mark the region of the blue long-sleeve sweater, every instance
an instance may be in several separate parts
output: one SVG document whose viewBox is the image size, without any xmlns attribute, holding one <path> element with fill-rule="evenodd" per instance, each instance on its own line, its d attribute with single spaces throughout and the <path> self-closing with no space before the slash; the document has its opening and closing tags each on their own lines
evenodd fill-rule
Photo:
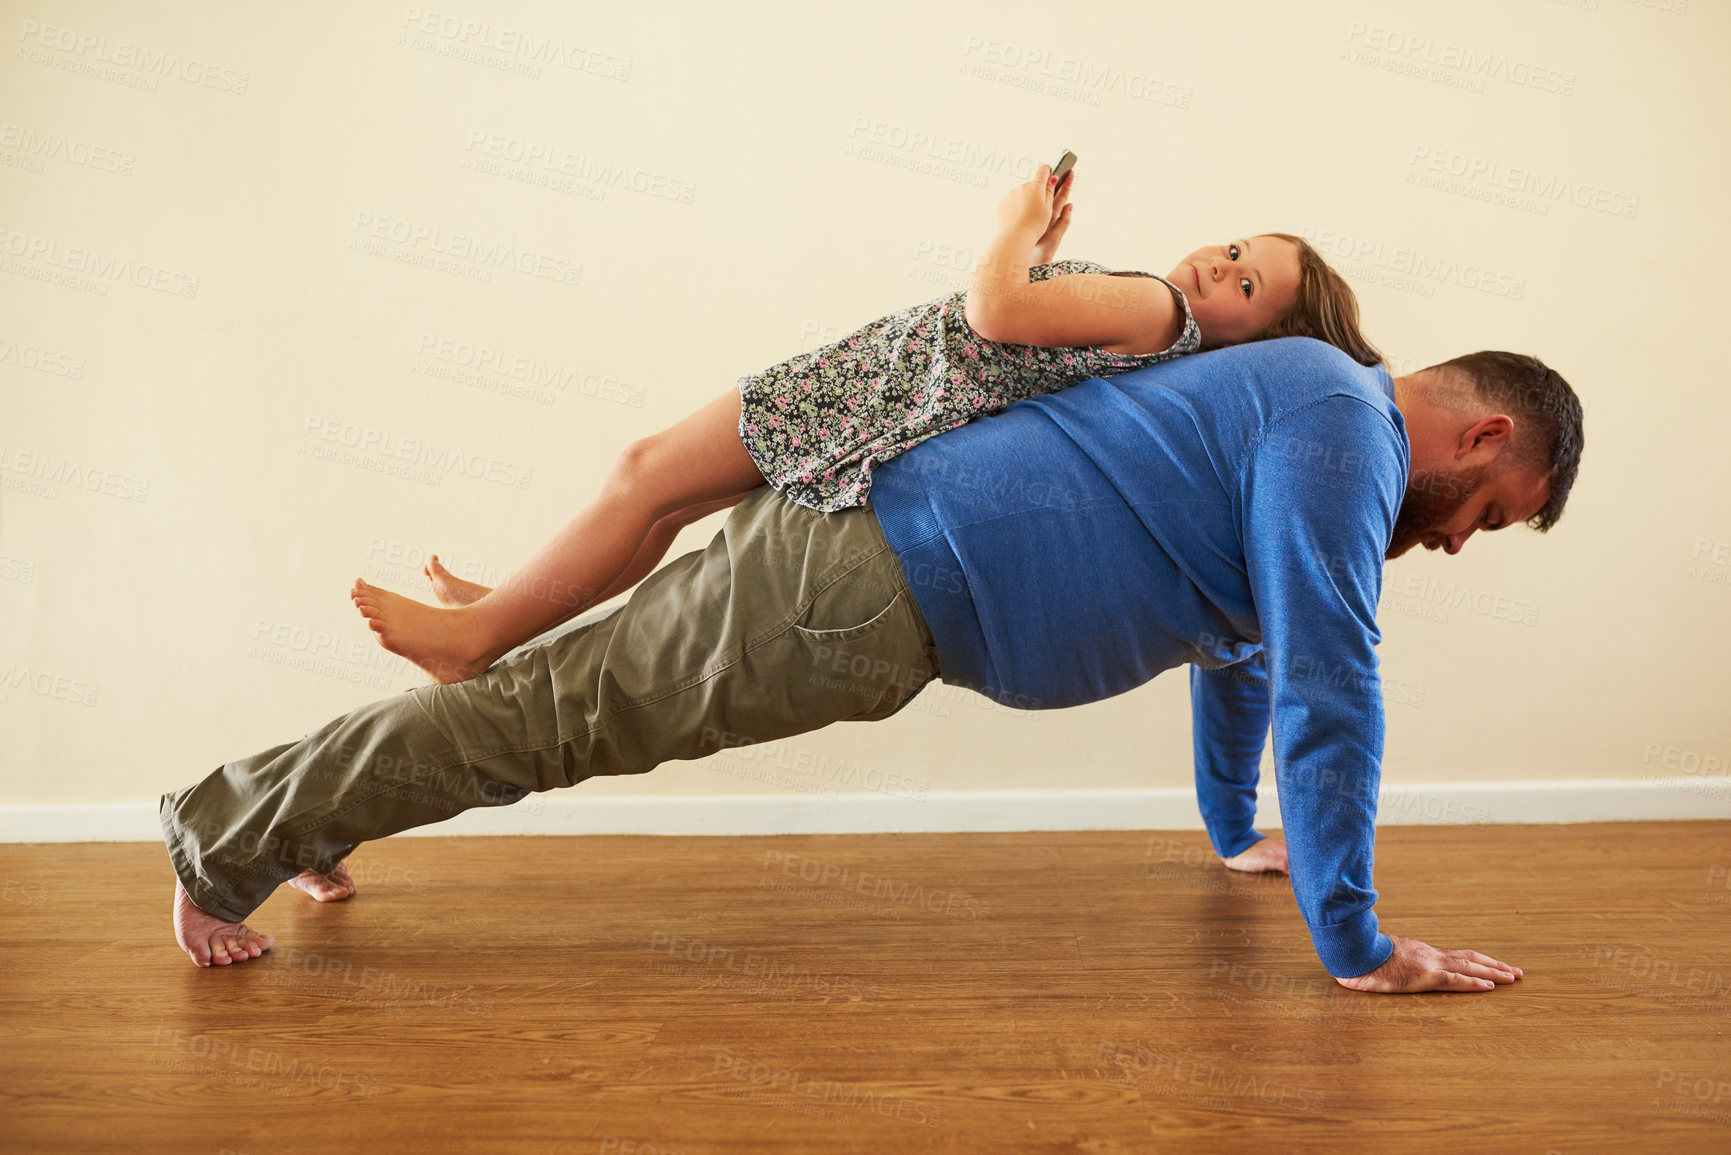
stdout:
<svg viewBox="0 0 1731 1155">
<path fill-rule="evenodd" d="M 1389 377 L 1316 340 L 1289 337 L 1189 356 L 1025 401 L 921 444 L 877 468 L 872 504 L 934 636 L 942 678 L 1021 708 L 1055 708 L 1099 700 L 1135 688 L 1167 669 L 1190 663 L 1200 809 L 1217 852 L 1229 857 L 1252 845 L 1258 763 L 1270 720 L 1293 890 L 1321 961 L 1333 976 L 1349 977 L 1375 970 L 1393 951 L 1374 914 L 1373 843 L 1384 726 L 1375 649 L 1382 566 L 1408 476 L 1410 447 Z"/>
</svg>

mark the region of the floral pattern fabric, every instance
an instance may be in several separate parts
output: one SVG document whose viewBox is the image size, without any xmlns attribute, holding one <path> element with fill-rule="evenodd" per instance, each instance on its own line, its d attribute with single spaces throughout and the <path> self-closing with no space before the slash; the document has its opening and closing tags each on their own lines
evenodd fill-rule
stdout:
<svg viewBox="0 0 1731 1155">
<path fill-rule="evenodd" d="M 739 429 L 742 442 L 767 481 L 792 501 L 826 513 L 868 503 L 872 468 L 929 438 L 1024 399 L 1056 391 L 1091 377 L 1116 375 L 1199 350 L 1200 333 L 1183 292 L 1164 278 L 1155 277 L 1170 288 L 1186 319 L 1181 334 L 1166 350 L 1142 354 L 1120 354 L 1097 347 L 1048 347 L 995 342 L 978 337 L 964 319 L 966 289 L 887 315 L 834 342 L 738 380 L 742 405 Z M 1109 273 L 1107 267 L 1083 260 L 1065 260 L 1031 267 L 1030 282 L 1077 273 Z"/>
</svg>

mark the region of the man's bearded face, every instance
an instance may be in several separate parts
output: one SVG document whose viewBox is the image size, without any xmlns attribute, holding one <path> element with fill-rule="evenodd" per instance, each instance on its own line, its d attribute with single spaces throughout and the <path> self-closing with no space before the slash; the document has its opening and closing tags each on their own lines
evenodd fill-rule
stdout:
<svg viewBox="0 0 1731 1155">
<path fill-rule="evenodd" d="M 1421 543 L 1428 549 L 1442 548 L 1448 535 L 1450 523 L 1458 518 L 1460 511 L 1484 483 L 1489 471 L 1489 465 L 1480 465 L 1453 473 L 1439 470 L 1419 471 L 1410 475 L 1408 485 L 1385 557 L 1393 560 Z"/>
</svg>

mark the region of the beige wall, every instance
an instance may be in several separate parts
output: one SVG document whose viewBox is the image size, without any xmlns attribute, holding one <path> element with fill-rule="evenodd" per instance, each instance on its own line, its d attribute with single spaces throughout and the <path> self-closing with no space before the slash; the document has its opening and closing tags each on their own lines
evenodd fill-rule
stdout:
<svg viewBox="0 0 1731 1155">
<path fill-rule="evenodd" d="M 1461 557 L 1418 556 L 1390 565 L 1382 615 L 1391 783 L 1621 777 L 1731 754 L 1731 499 L 1725 447 L 1726 124 L 1731 16 L 1705 0 L 1481 0 L 1453 5 L 1320 2 L 808 5 L 322 4 L 224 7 L 4 0 L 0 29 L 0 803 L 149 801 L 235 757 L 294 738 L 356 704 L 418 684 L 419 674 L 376 648 L 345 594 L 355 575 L 414 592 L 421 550 L 496 581 L 591 494 L 615 451 L 769 364 L 962 281 L 1007 187 L 1068 147 L 1080 155 L 1077 217 L 1063 254 L 1163 272 L 1196 245 L 1265 229 L 1314 235 L 1359 289 L 1370 332 L 1405 369 L 1485 346 L 1538 353 L 1573 381 L 1590 414 L 1586 464 L 1568 515 L 1548 539 L 1520 529 L 1473 541 Z M 1112 701 L 1054 714 L 1014 715 L 942 686 L 891 722 L 812 734 L 788 753 L 902 770 L 937 790 L 1184 786 L 1191 778 L 1186 685 L 1178 673 Z M 737 759 L 711 759 L 584 791 L 671 795 L 767 791 Z M 471 361 L 482 347 L 558 380 L 535 386 Z M 418 447 L 460 456 L 479 477 L 434 466 L 387 472 Z M 462 255 L 509 244 L 529 272 Z M 374 239 L 367 225 L 437 235 L 416 244 Z M 381 446 L 332 460 L 344 436 L 377 437 Z M 488 155 L 540 148 L 554 171 Z M 517 52 L 552 40 L 567 64 Z"/>
</svg>

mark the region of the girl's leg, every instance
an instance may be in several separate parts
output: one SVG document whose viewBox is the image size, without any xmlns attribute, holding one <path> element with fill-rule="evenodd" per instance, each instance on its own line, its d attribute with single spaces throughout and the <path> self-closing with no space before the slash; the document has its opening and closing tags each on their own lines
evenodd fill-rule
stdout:
<svg viewBox="0 0 1731 1155">
<path fill-rule="evenodd" d="M 637 553 L 617 578 L 594 599 L 595 603 L 603 602 L 633 587 L 657 568 L 666 555 L 680 531 L 715 512 L 733 507 L 758 487 L 750 489 L 719 499 L 690 506 L 664 517 L 653 526 Z"/>
<path fill-rule="evenodd" d="M 580 613 L 627 575 L 654 527 L 669 515 L 693 506 L 731 499 L 763 484 L 763 477 L 738 438 L 740 398 L 733 389 L 669 429 L 631 444 L 615 461 L 599 496 L 502 584 L 470 604 L 446 609 L 428 606 L 358 580 L 350 594 L 387 650 L 406 656 L 440 682 L 464 681 L 513 648 Z"/>
<path fill-rule="evenodd" d="M 681 530 L 710 514 L 733 506 L 749 494 L 750 490 L 733 496 L 691 506 L 662 518 L 652 527 L 639 550 L 618 578 L 592 600 L 594 604 L 602 603 L 636 585 L 658 565 Z M 493 588 L 458 578 L 447 570 L 434 553 L 423 567 L 423 572 L 432 583 L 435 594 L 444 606 L 468 605 L 490 592 Z"/>
</svg>

